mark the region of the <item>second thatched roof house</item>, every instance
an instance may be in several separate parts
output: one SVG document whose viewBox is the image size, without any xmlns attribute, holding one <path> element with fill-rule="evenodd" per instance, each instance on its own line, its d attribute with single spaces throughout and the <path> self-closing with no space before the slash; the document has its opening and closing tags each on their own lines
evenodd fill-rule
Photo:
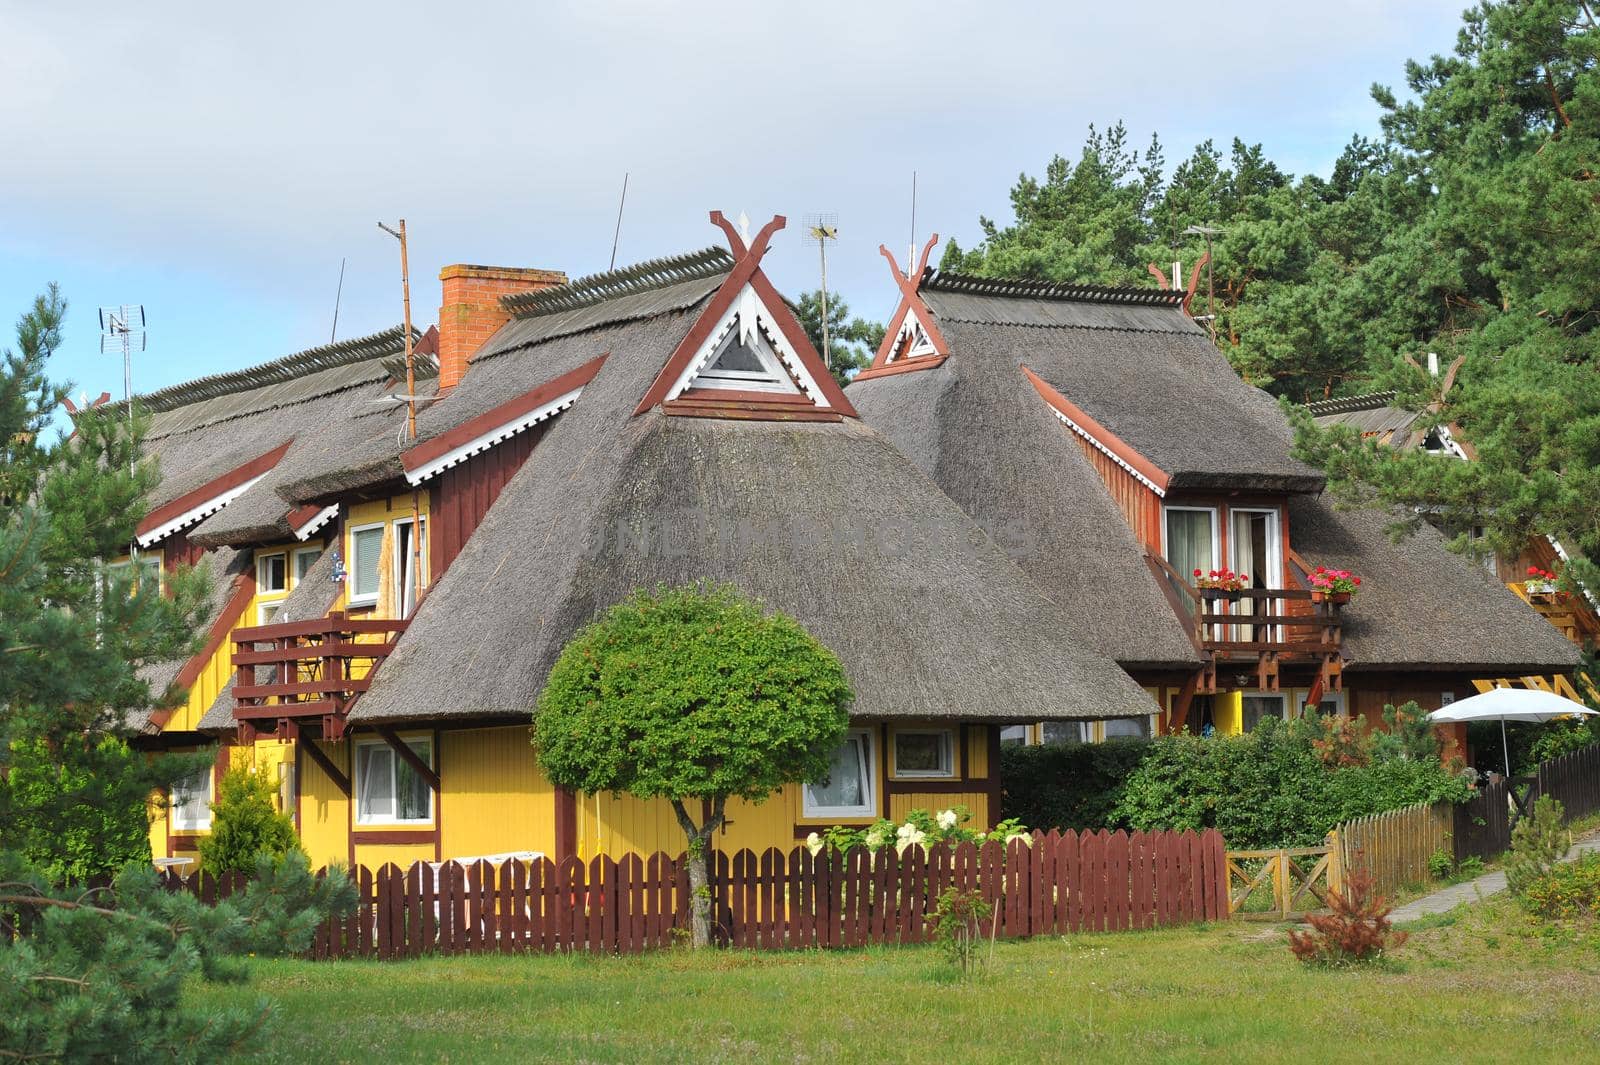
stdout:
<svg viewBox="0 0 1600 1065">
<path fill-rule="evenodd" d="M 926 268 L 931 240 L 916 268 L 902 275 L 886 250 L 902 299 L 876 360 L 846 391 L 866 422 L 887 435 L 980 524 L 1016 533 L 998 540 L 1067 617 L 1097 632 L 1097 643 L 1150 691 L 1149 715 L 1122 731 L 1247 730 L 1264 717 L 1316 712 L 1378 716 L 1384 704 L 1415 700 L 1427 710 L 1473 692 L 1478 677 L 1569 671 L 1578 660 L 1574 649 L 1480 566 L 1448 552 L 1431 528 L 1400 544 L 1387 538 L 1385 514 L 1339 512 L 1319 497 L 1323 476 L 1290 456 L 1291 429 L 1273 399 L 1242 381 L 1183 307 L 1183 293 L 1000 280 L 934 273 Z M 1322 592 L 1319 569 L 1347 571 L 1363 580 L 1354 596 Z M 1018 741 L 1044 738 L 1060 729 L 1013 730 Z M 1092 724 L 1068 726 L 1089 739 L 1105 731 Z"/>
</svg>

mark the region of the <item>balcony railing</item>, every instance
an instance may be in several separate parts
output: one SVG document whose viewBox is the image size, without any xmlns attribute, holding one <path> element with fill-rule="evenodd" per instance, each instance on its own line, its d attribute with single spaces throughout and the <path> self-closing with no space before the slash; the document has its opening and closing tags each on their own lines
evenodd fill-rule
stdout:
<svg viewBox="0 0 1600 1065">
<path fill-rule="evenodd" d="M 1286 665 L 1315 667 L 1325 693 L 1341 690 L 1342 607 L 1334 602 L 1314 600 L 1312 591 L 1297 589 L 1249 589 L 1236 592 L 1204 591 L 1195 588 L 1160 556 L 1149 555 L 1150 565 L 1206 660 L 1197 689 L 1201 694 L 1218 691 L 1218 674 L 1232 671 L 1254 673 L 1250 683 L 1260 690 L 1278 691 L 1280 668 Z"/>
<path fill-rule="evenodd" d="M 233 691 L 235 716 L 244 740 L 260 734 L 279 734 L 287 738 L 306 725 L 319 725 L 322 739 L 339 739 L 345 732 L 345 717 L 352 703 L 370 686 L 373 673 L 393 649 L 398 635 L 408 627 L 406 620 L 352 618 L 340 611 L 322 618 L 265 625 L 235 630 L 232 662 L 236 669 Z"/>
</svg>

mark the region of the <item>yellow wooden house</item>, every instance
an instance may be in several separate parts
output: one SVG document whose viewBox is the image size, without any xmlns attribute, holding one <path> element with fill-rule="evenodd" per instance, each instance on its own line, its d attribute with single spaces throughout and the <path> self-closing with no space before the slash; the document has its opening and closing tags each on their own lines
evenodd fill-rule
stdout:
<svg viewBox="0 0 1600 1065">
<path fill-rule="evenodd" d="M 1053 606 L 998 544 L 881 434 L 865 425 L 758 264 L 781 218 L 752 238 L 716 218 L 730 245 L 571 282 L 548 271 L 446 267 L 439 329 L 418 339 L 417 434 L 407 434 L 400 331 L 323 348 L 145 396 L 164 484 L 140 530 L 139 557 L 209 567 L 217 587 L 203 652 L 150 677 L 173 696 L 140 723 L 148 747 L 217 749 L 216 769 L 245 764 L 272 779 L 314 862 L 403 862 L 532 853 L 584 856 L 681 849 L 683 836 L 666 802 L 567 793 L 548 784 L 530 741 L 531 713 L 550 666 L 571 634 L 638 587 L 724 581 L 795 617 L 841 658 L 856 693 L 853 724 L 826 780 L 789 788 L 760 804 L 732 803 L 719 847 L 787 847 L 817 828 L 964 805 L 981 827 L 998 818 L 1000 729 L 1015 722 L 1121 719 L 1142 712 L 1148 696 L 1114 661 L 1090 650 L 1085 627 Z M 184 858 L 208 827 L 215 772 L 181 785 L 151 825 L 156 856 Z"/>
</svg>

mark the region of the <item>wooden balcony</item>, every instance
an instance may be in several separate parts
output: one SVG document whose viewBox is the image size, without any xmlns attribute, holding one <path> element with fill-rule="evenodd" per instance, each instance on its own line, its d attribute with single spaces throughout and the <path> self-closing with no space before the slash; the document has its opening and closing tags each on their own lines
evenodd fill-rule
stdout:
<svg viewBox="0 0 1600 1065">
<path fill-rule="evenodd" d="M 238 629 L 234 633 L 232 662 L 236 669 L 233 694 L 241 741 L 248 742 L 258 735 L 298 736 L 302 728 L 314 726 L 325 740 L 344 736 L 346 715 L 353 702 L 370 686 L 372 676 L 409 623 L 405 620 L 352 618 L 340 611 L 322 618 Z"/>
<path fill-rule="evenodd" d="M 1252 589 L 1235 592 L 1202 592 L 1177 573 L 1165 560 L 1152 554 L 1147 557 L 1167 596 L 1206 659 L 1195 690 L 1198 695 L 1241 687 L 1236 677 L 1247 675 L 1251 686 L 1262 691 L 1279 691 L 1281 670 L 1286 667 L 1305 668 L 1315 671 L 1323 693 L 1341 691 L 1342 606 L 1329 602 L 1315 602 L 1311 591 L 1300 589 Z"/>
</svg>

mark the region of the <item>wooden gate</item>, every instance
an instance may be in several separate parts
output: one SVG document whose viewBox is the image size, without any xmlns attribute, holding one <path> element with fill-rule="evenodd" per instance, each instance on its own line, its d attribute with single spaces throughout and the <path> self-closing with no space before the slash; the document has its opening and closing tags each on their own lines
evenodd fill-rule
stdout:
<svg viewBox="0 0 1600 1065">
<path fill-rule="evenodd" d="M 1228 903 L 1230 916 L 1264 919 L 1282 919 L 1325 906 L 1328 889 L 1338 886 L 1339 862 L 1333 847 L 1314 847 L 1227 851 Z M 1270 887 L 1270 902 L 1264 907 L 1251 899 Z M 1316 907 L 1306 905 L 1315 899 Z"/>
</svg>

